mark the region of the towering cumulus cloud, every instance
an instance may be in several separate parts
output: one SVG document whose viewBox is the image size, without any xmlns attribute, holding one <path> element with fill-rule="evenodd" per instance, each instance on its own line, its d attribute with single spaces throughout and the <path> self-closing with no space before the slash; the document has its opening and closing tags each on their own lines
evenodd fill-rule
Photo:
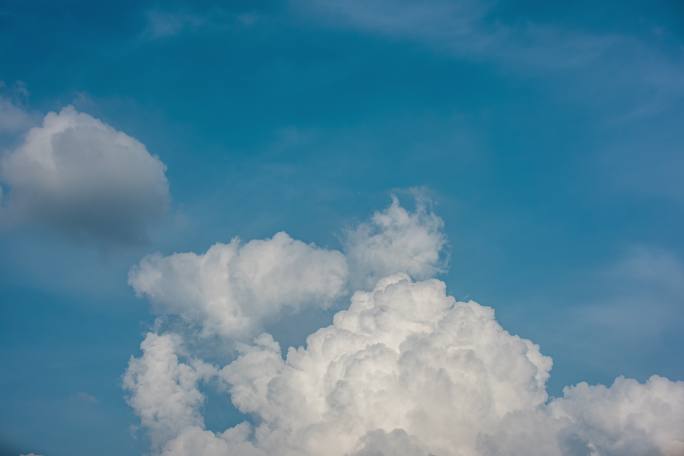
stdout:
<svg viewBox="0 0 684 456">
<path fill-rule="evenodd" d="M 565 389 L 562 398 L 549 398 L 545 388 L 553 362 L 534 343 L 506 332 L 496 321 L 493 309 L 471 301 L 461 302 L 447 294 L 445 283 L 427 276 L 436 271 L 442 245 L 441 222 L 422 208 L 411 214 L 394 201 L 387 212 L 376 214 L 370 223 L 354 232 L 359 244 L 378 249 L 382 258 L 397 258 L 397 263 L 358 260 L 365 257 L 347 248 L 348 274 L 367 278 L 394 264 L 409 271 L 395 271 L 377 280 L 373 287 L 354 292 L 346 309 L 335 314 L 332 324 L 311 334 L 303 347 L 290 347 L 283 358 L 280 345 L 268 334 L 261 334 L 248 343 L 238 344 L 239 354 L 224 366 L 211 366 L 183 351 L 177 335 L 149 333 L 142 345 L 142 358 L 132 358 L 124 381 L 131 404 L 151 434 L 154 452 L 167 456 L 296 456 L 363 456 L 618 455 L 684 455 L 684 383 L 654 376 L 644 384 L 619 377 L 611 387 L 582 384 Z M 250 420 L 218 433 L 206 429 L 200 416 L 203 380 L 211 379 Z M 307 290 L 307 263 L 286 262 L 294 281 Z M 423 256 L 419 248 L 407 251 L 406 233 L 431 233 L 419 243 L 432 253 Z M 291 285 L 282 284 L 282 301 L 276 291 L 269 299 L 283 303 L 292 300 Z M 201 312 L 203 305 L 189 299 L 193 295 L 183 291 L 178 299 Z M 213 328 L 206 315 L 193 323 Z M 218 287 L 227 296 L 232 296 L 232 289 Z M 201 284 L 201 271 L 191 277 Z M 263 255 L 272 262 L 282 256 Z"/>
<path fill-rule="evenodd" d="M 47 113 L 41 125 L 30 130 L 20 146 L 0 162 L 0 179 L 9 189 L 4 210 L 8 216 L 22 222 L 29 222 L 55 229 L 71 236 L 83 236 L 130 241 L 144 238 L 146 227 L 166 210 L 169 202 L 169 193 L 164 164 L 135 139 L 86 114 L 77 112 L 73 107 L 67 107 L 57 113 Z"/>
</svg>

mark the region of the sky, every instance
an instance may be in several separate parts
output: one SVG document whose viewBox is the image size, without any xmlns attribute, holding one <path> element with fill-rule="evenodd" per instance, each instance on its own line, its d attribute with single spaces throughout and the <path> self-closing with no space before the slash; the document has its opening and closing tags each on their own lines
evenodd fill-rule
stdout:
<svg viewBox="0 0 684 456">
<path fill-rule="evenodd" d="M 0 0 L 0 381 L 0 455 L 203 455 L 322 454 L 332 447 L 351 455 L 532 454 L 520 439 L 534 429 L 541 454 L 681 454 L 683 437 L 677 425 L 684 419 L 684 185 L 684 6 L 678 1 L 561 2 L 482 0 L 318 0 L 202 2 L 66 2 Z M 624 418 L 626 397 L 637 416 L 655 412 L 652 429 Z M 444 355 L 467 345 L 470 355 Z M 322 371 L 337 386 L 321 387 Z"/>
</svg>

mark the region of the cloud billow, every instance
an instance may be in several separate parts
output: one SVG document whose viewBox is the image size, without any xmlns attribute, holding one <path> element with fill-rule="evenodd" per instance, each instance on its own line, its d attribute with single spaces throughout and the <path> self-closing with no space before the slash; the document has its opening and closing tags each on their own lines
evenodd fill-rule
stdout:
<svg viewBox="0 0 684 456">
<path fill-rule="evenodd" d="M 177 253 L 165 257 L 158 254 L 147 256 L 129 273 L 129 282 L 139 295 L 148 296 L 158 314 L 178 316 L 188 324 L 200 329 L 203 336 L 217 335 L 232 339 L 252 338 L 267 323 L 285 311 L 295 311 L 308 306 L 328 307 L 345 289 L 348 271 L 344 256 L 338 251 L 324 249 L 292 239 L 287 233 L 279 232 L 270 239 L 249 241 L 243 246 L 237 238 L 226 244 L 218 243 L 211 246 L 205 254 Z"/>
<path fill-rule="evenodd" d="M 142 143 L 87 114 L 78 112 L 71 106 L 48 114 L 44 117 L 42 124 L 29 130 L 21 144 L 0 162 L 0 180 L 5 186 L 2 211 L 3 218 L 13 223 L 37 225 L 73 237 L 134 242 L 145 240 L 147 227 L 162 216 L 169 206 L 169 187 L 165 174 L 166 167 L 157 157 L 149 153 Z"/>
<path fill-rule="evenodd" d="M 535 343 L 507 332 L 496 320 L 494 310 L 472 301 L 462 302 L 448 295 L 445 283 L 429 276 L 440 270 L 434 267 L 446 240 L 435 215 L 423 208 L 409 213 L 396 202 L 366 225 L 345 246 L 345 255 L 335 252 L 349 266 L 349 275 L 381 276 L 387 263 L 353 258 L 355 238 L 362 245 L 378 235 L 383 255 L 400 259 L 395 264 L 411 269 L 414 263 L 401 261 L 409 244 L 437 250 L 415 258 L 428 259 L 424 266 L 407 271 L 394 271 L 378 279 L 371 287 L 360 286 L 351 296 L 349 306 L 335 314 L 332 323 L 312 333 L 303 347 L 289 347 L 285 356 L 272 336 L 264 333 L 238 345 L 238 357 L 224 365 L 209 365 L 189 351 L 178 334 L 149 332 L 142 346 L 143 356 L 131 359 L 125 383 L 131 405 L 152 437 L 154 453 L 166 456 L 259 456 L 274 455 L 385 456 L 602 455 L 678 455 L 684 453 L 684 383 L 654 376 L 644 383 L 619 377 L 612 386 L 580 384 L 566 389 L 560 398 L 549 398 L 546 387 L 553 361 Z M 236 408 L 254 418 L 222 432 L 207 431 L 201 418 L 201 384 L 210 378 L 227 392 Z M 298 268 L 311 268 L 311 262 L 288 262 L 288 255 L 264 255 L 252 261 L 282 261 L 294 278 Z M 291 285 L 284 277 L 270 282 L 269 300 L 279 296 L 271 292 L 282 286 L 284 302 L 291 298 Z M 410 220 L 410 230 L 389 228 L 378 220 Z M 154 383 L 174 397 L 174 407 L 160 399 Z M 197 267 L 187 276 L 189 281 L 208 280 Z M 423 240 L 416 245 L 403 238 L 414 232 Z M 173 281 L 183 281 L 183 270 L 177 269 Z M 186 306 L 203 307 L 200 301 L 186 300 Z M 427 232 L 440 242 L 423 242 Z M 223 283 L 222 293 L 234 292 Z M 201 324 L 211 326 L 212 322 L 205 318 Z M 259 298 L 248 301 L 258 306 Z M 298 283 L 306 290 L 306 280 Z M 233 288 L 245 285 L 231 282 Z"/>
</svg>

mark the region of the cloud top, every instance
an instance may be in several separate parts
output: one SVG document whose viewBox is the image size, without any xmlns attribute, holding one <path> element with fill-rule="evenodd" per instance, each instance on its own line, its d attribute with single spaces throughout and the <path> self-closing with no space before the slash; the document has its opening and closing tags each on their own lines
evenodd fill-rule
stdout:
<svg viewBox="0 0 684 456">
<path fill-rule="evenodd" d="M 424 197 L 416 196 L 416 211 L 411 212 L 401 206 L 398 199 L 393 195 L 391 205 L 383 211 L 375 212 L 370 221 L 361 224 L 346 233 L 345 248 L 355 286 L 372 287 L 378 279 L 394 273 L 403 272 L 417 279 L 429 278 L 442 271 L 445 262 L 442 253 L 446 243 L 442 219 L 430 210 L 428 202 Z"/>
</svg>

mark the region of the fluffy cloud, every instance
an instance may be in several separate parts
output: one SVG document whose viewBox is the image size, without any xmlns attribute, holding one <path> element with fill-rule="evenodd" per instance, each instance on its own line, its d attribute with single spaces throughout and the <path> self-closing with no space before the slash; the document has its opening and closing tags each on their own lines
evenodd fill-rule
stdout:
<svg viewBox="0 0 684 456">
<path fill-rule="evenodd" d="M 344 253 L 324 249 L 295 240 L 282 231 L 270 239 L 249 241 L 243 246 L 237 238 L 226 244 L 218 242 L 201 255 L 191 252 L 163 256 L 157 253 L 144 258 L 129 274 L 129 283 L 139 295 L 147 297 L 158 314 L 178 316 L 206 336 L 215 335 L 242 340 L 253 337 L 267 324 L 286 311 L 297 311 L 308 306 L 326 308 L 348 291 L 350 281 L 352 288 L 373 286 L 379 278 L 398 272 L 405 272 L 415 278 L 429 277 L 441 270 L 441 252 L 445 244 L 442 220 L 428 209 L 426 200 L 417 198 L 415 212 L 407 211 L 394 196 L 391 205 L 383 211 L 374 213 L 370 221 L 345 232 Z"/>
<path fill-rule="evenodd" d="M 444 283 L 434 280 L 413 283 L 406 275 L 395 275 L 382 280 L 373 291 L 356 293 L 348 310 L 338 313 L 331 326 L 320 330 L 309 337 L 306 348 L 290 349 L 285 360 L 281 359 L 279 347 L 267 337 L 262 337 L 231 364 L 222 369 L 220 376 L 228 386 L 233 403 L 242 411 L 261 418 L 254 435 L 255 446 L 270 454 L 294 455 L 299 454 L 367 454 L 380 445 L 398 445 L 405 440 L 412 442 L 407 448 L 424 448 L 436 454 L 473 454 L 478 431 L 495 423 L 507 413 L 535 408 L 547 400 L 544 385 L 551 363 L 534 344 L 507 333 L 496 323 L 492 309 L 470 302 L 458 302 L 446 295 Z"/>
<path fill-rule="evenodd" d="M 242 347 L 241 355 L 217 374 L 230 393 L 234 405 L 257 419 L 255 428 L 246 422 L 219 434 L 203 429 L 200 422 L 187 427 L 166 443 L 162 452 L 166 456 L 204 455 L 208 456 L 231 455 L 249 456 L 282 455 L 398 455 L 402 456 L 455 455 L 628 455 L 649 454 L 678 455 L 683 451 L 684 384 L 655 376 L 644 384 L 620 378 L 610 387 L 581 384 L 564 390 L 563 397 L 547 401 L 545 385 L 552 363 L 535 344 L 506 332 L 495 320 L 493 310 L 473 302 L 459 302 L 445 293 L 445 284 L 436 280 L 414 282 L 404 275 L 396 275 L 382 280 L 373 291 L 355 293 L 350 308 L 337 314 L 332 325 L 309 336 L 306 347 L 291 349 L 283 360 L 278 344 L 268 335 L 259 336 L 252 345 Z"/>
<path fill-rule="evenodd" d="M 7 215 L 22 221 L 29 221 L 61 231 L 70 235 L 123 240 L 138 240 L 145 237 L 145 228 L 166 210 L 169 202 L 169 193 L 164 164 L 135 139 L 86 114 L 77 112 L 73 107 L 67 107 L 59 112 L 47 114 L 40 126 L 31 129 L 20 146 L 0 162 L 0 178 L 9 188 L 5 211 Z"/>
<path fill-rule="evenodd" d="M 212 367 L 199 361 L 194 361 L 190 364 L 179 362 L 180 338 L 172 334 L 160 335 L 148 333 L 141 345 L 142 353 L 141 358 L 132 358 L 123 381 L 124 388 L 130 392 L 129 403 L 139 416 L 142 424 L 150 431 L 153 443 L 157 445 L 168 440 L 189 426 L 203 426 L 203 419 L 199 412 L 199 408 L 204 401 L 204 397 L 198 389 L 198 381 L 213 374 Z"/>
<path fill-rule="evenodd" d="M 344 257 L 340 252 L 322 249 L 293 239 L 282 231 L 270 239 L 250 241 L 242 246 L 237 238 L 227 244 L 216 243 L 205 254 L 179 253 L 164 257 L 158 254 L 146 257 L 130 272 L 129 281 L 136 292 L 149 298 L 158 313 L 180 316 L 184 321 L 201 329 L 203 335 L 219 335 L 235 339 L 251 336 L 264 324 L 286 310 L 295 311 L 307 306 L 327 306 L 344 291 L 347 280 L 347 265 Z"/>
<path fill-rule="evenodd" d="M 349 261 L 354 284 L 363 287 L 372 287 L 378 279 L 394 273 L 403 272 L 417 279 L 430 278 L 442 269 L 441 253 L 447 241 L 443 233 L 443 221 L 437 215 L 430 211 L 426 200 L 420 197 L 416 198 L 416 212 L 409 212 L 400 205 L 398 199 L 393 196 L 391 205 L 384 211 L 375 213 L 369 222 L 361 224 L 353 230 L 348 231 L 345 241 L 345 250 Z"/>
<path fill-rule="evenodd" d="M 684 383 L 654 376 L 645 383 L 619 377 L 611 387 L 582 384 L 564 389 L 562 397 L 549 399 L 546 389 L 552 362 L 533 342 L 507 332 L 497 323 L 493 309 L 472 301 L 460 302 L 446 293 L 446 285 L 437 279 L 415 280 L 439 270 L 435 265 L 444 242 L 440 220 L 422 208 L 411 215 L 394 201 L 387 211 L 376 214 L 371 223 L 352 232 L 353 241 L 377 250 L 381 257 L 390 251 L 404 271 L 380 278 L 372 289 L 354 292 L 349 307 L 335 314 L 332 324 L 311 334 L 303 347 L 290 347 L 284 358 L 279 344 L 268 334 L 262 334 L 248 343 L 238 344 L 238 356 L 223 367 L 211 367 L 188 355 L 185 363 L 177 361 L 174 335 L 147 335 L 141 358 L 131 360 L 126 378 L 133 406 L 153 436 L 156 453 L 166 456 L 308 456 L 454 456 L 537 455 L 541 456 L 654 455 L 676 456 L 684 453 Z M 234 306 L 247 313 L 262 307 L 271 315 L 310 292 L 310 279 L 294 284 L 291 279 L 309 271 L 313 254 L 326 259 L 314 268 L 318 273 L 338 261 L 341 272 L 347 268 L 343 255 L 297 242 L 282 233 L 269 240 L 217 245 L 204 255 L 185 254 L 165 258 L 153 256 L 148 276 L 195 288 L 175 290 L 163 284 L 168 304 L 188 312 L 191 305 L 202 317 L 191 321 L 215 331 L 215 320 Z M 229 395 L 233 405 L 252 419 L 219 433 L 205 429 L 199 410 L 203 397 L 199 389 L 201 381 L 210 377 Z M 430 252 L 419 262 L 405 260 L 414 256 L 401 249 L 420 231 L 432 234 L 418 243 Z M 375 275 L 388 263 L 353 259 L 352 250 L 347 250 L 349 268 L 363 268 L 362 277 Z M 242 269 L 243 254 L 250 260 L 250 271 L 262 271 L 268 287 L 232 274 Z M 241 302 L 234 290 L 246 287 L 266 293 Z M 205 291 L 223 304 L 207 315 Z M 290 251 L 293 245 L 306 260 L 292 263 Z M 323 289 L 341 291 L 342 276 L 336 287 Z M 392 242 L 385 242 L 385 233 L 393 233 Z M 260 320 L 249 316 L 242 324 Z M 156 382 L 165 393 L 153 389 Z M 144 269 L 145 260 L 133 276 Z"/>
<path fill-rule="evenodd" d="M 684 420 L 684 382 L 673 382 L 660 376 L 652 376 L 644 385 L 632 379 L 618 378 L 610 388 L 602 385 L 591 386 L 585 383 L 572 387 L 565 388 L 563 397 L 552 400 L 546 407 L 533 411 L 509 415 L 486 435 L 481 435 L 479 445 L 480 453 L 486 455 L 507 455 L 524 454 L 546 456 L 579 455 L 613 455 L 617 456 L 658 455 L 674 456 L 684 454 L 684 430 L 681 425 Z"/>
</svg>

